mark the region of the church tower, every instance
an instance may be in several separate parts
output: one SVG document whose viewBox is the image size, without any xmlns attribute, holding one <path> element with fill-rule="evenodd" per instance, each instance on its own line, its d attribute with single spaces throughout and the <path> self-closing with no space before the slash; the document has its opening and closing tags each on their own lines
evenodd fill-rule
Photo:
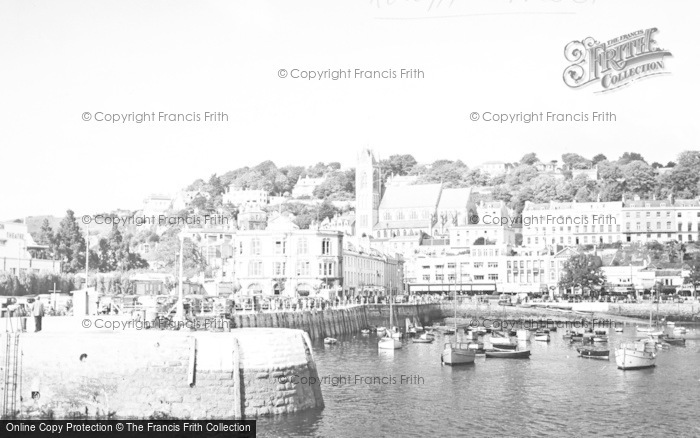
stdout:
<svg viewBox="0 0 700 438">
<path fill-rule="evenodd" d="M 356 235 L 360 237 L 365 236 L 373 236 L 373 230 L 375 225 L 378 221 L 378 209 L 381 197 L 381 177 L 379 167 L 375 161 L 372 151 L 368 149 L 364 149 L 359 153 L 356 171 L 356 179 L 355 183 L 356 199 Z"/>
</svg>

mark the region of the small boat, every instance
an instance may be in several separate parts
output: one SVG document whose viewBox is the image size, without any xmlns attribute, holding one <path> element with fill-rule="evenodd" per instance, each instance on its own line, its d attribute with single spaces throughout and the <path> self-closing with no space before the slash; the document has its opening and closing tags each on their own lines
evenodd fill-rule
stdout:
<svg viewBox="0 0 700 438">
<path fill-rule="evenodd" d="M 512 343 L 511 342 L 510 338 L 499 332 L 493 332 L 490 337 L 490 343 L 495 346 L 498 345 L 509 345 Z"/>
<path fill-rule="evenodd" d="M 581 347 L 576 349 L 578 352 L 580 357 L 596 359 L 600 359 L 609 360 L 609 350 L 605 350 L 595 349 Z"/>
<path fill-rule="evenodd" d="M 370 329 L 362 329 L 361 332 L 363 334 L 368 334 L 370 333 Z"/>
<path fill-rule="evenodd" d="M 472 342 L 468 344 L 468 349 L 474 351 L 477 357 L 478 356 L 485 356 L 485 352 L 484 345 L 482 342 Z"/>
<path fill-rule="evenodd" d="M 556 323 L 555 325 L 549 326 L 548 325 L 548 329 L 552 332 L 556 332 L 557 330 L 557 328 Z"/>
<path fill-rule="evenodd" d="M 379 334 L 386 332 L 386 327 L 381 326 L 376 328 L 376 332 Z"/>
<path fill-rule="evenodd" d="M 624 332 L 623 331 L 623 327 L 615 327 L 615 332 L 620 333 Z"/>
<path fill-rule="evenodd" d="M 441 356 L 441 363 L 449 365 L 458 365 L 474 363 L 474 360 L 476 355 L 475 351 L 469 349 L 467 343 L 446 343 Z"/>
<path fill-rule="evenodd" d="M 502 344 L 500 345 L 494 345 L 493 344 L 492 349 L 498 351 L 512 351 L 517 349 L 517 345 L 515 344 Z"/>
<path fill-rule="evenodd" d="M 671 321 L 667 321 L 666 324 L 669 327 L 673 327 L 675 326 L 675 322 Z"/>
<path fill-rule="evenodd" d="M 549 334 L 543 331 L 539 331 L 535 333 L 534 337 L 535 341 L 537 341 L 550 342 L 550 338 Z"/>
<path fill-rule="evenodd" d="M 525 359 L 529 358 L 530 354 L 530 350 L 506 351 L 491 350 L 487 350 L 484 355 L 488 358 L 518 359 Z"/>
<path fill-rule="evenodd" d="M 618 368 L 624 370 L 638 369 L 654 367 L 656 355 L 654 351 L 655 349 L 654 345 L 646 341 L 645 340 L 621 344 L 620 348 L 616 349 L 615 353 L 616 357 L 616 363 Z"/>
<path fill-rule="evenodd" d="M 477 326 L 474 331 L 479 335 L 483 335 L 489 332 L 484 326 Z"/>
<path fill-rule="evenodd" d="M 530 331 L 525 329 L 519 329 L 516 334 L 517 336 L 518 341 L 525 341 L 529 340 L 530 336 Z"/>
<path fill-rule="evenodd" d="M 675 327 L 673 330 L 673 334 L 676 335 L 682 335 L 687 333 L 687 331 L 685 327 Z"/>
<path fill-rule="evenodd" d="M 423 328 L 425 327 L 421 326 L 420 321 L 416 318 L 414 317 L 413 321 L 413 325 L 416 331 L 419 332 L 423 331 L 425 329 Z"/>
<path fill-rule="evenodd" d="M 401 341 L 388 336 L 385 336 L 379 339 L 378 346 L 379 349 L 389 350 L 393 350 L 402 348 Z"/>
<path fill-rule="evenodd" d="M 596 335 L 593 338 L 593 342 L 596 343 L 607 343 L 608 341 L 608 336 Z"/>
<path fill-rule="evenodd" d="M 338 342 L 337 339 L 329 337 L 325 337 L 327 338 L 324 338 L 324 344 L 331 345 L 335 344 Z"/>
<path fill-rule="evenodd" d="M 455 334 L 455 330 L 448 328 L 447 328 L 443 330 L 443 333 L 446 335 L 451 335 Z"/>
<path fill-rule="evenodd" d="M 423 334 L 423 335 L 413 338 L 413 343 L 431 343 L 434 341 L 434 337 Z"/>
<path fill-rule="evenodd" d="M 668 337 L 664 337 L 663 339 L 662 337 L 662 341 L 668 344 L 675 346 L 685 346 L 686 344 L 686 339 L 684 338 Z"/>
<path fill-rule="evenodd" d="M 656 332 L 657 330 L 656 328 L 652 327 L 643 327 L 637 326 L 636 328 L 637 332 L 644 333 Z"/>
</svg>

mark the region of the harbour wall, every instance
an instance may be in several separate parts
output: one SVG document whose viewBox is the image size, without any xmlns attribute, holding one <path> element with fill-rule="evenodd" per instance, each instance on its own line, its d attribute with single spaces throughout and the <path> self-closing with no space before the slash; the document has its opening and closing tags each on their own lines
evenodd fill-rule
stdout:
<svg viewBox="0 0 700 438">
<path fill-rule="evenodd" d="M 295 384 L 284 380 L 296 375 L 298 379 L 318 378 L 309 337 L 302 330 L 250 328 L 221 333 L 147 330 L 121 332 L 0 334 L 0 373 L 4 376 L 0 389 L 0 416 L 25 419 L 102 418 L 156 419 L 179 418 L 185 419 L 250 418 L 324 407 L 320 385 Z"/>
<path fill-rule="evenodd" d="M 356 333 L 369 325 L 367 309 L 363 306 L 357 306 L 335 309 L 327 309 L 320 311 L 313 310 L 297 312 L 280 312 L 241 314 L 234 315 L 232 319 L 232 328 L 264 327 L 297 329 L 305 331 L 313 339 L 337 336 Z"/>
<path fill-rule="evenodd" d="M 695 302 L 689 303 L 659 303 L 657 311 L 657 304 L 645 303 L 637 303 L 633 304 L 621 303 L 610 303 L 608 311 L 609 315 L 617 315 L 644 319 L 648 319 L 651 312 L 653 320 L 665 318 L 671 321 L 676 321 L 693 322 L 700 321 L 700 303 Z"/>
</svg>

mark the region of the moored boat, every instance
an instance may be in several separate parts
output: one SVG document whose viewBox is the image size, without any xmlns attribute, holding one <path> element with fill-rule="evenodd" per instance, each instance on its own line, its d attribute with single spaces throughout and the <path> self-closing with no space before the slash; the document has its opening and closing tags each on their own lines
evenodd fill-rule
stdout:
<svg viewBox="0 0 700 438">
<path fill-rule="evenodd" d="M 337 339 L 329 337 L 325 337 L 327 338 L 324 338 L 324 344 L 330 345 L 335 344 L 338 342 Z"/>
<path fill-rule="evenodd" d="M 575 348 L 578 352 L 580 357 L 596 359 L 601 359 L 608 360 L 610 354 L 609 350 L 596 349 L 581 347 Z"/>
<path fill-rule="evenodd" d="M 441 356 L 441 360 L 443 364 L 452 365 L 458 365 L 474 363 L 474 360 L 476 355 L 475 351 L 469 349 L 467 343 L 446 343 Z"/>
<path fill-rule="evenodd" d="M 392 337 L 388 335 L 379 339 L 378 346 L 379 349 L 389 350 L 393 350 L 402 348 L 401 341 Z"/>
<path fill-rule="evenodd" d="M 629 343 L 624 343 L 615 351 L 617 368 L 624 370 L 639 369 L 653 367 L 655 366 L 655 359 L 656 357 L 654 344 L 643 340 Z"/>
<path fill-rule="evenodd" d="M 685 346 L 686 344 L 686 339 L 684 338 L 669 337 L 666 337 L 662 338 L 663 343 L 664 342 L 674 346 Z"/>
<path fill-rule="evenodd" d="M 550 341 L 550 337 L 548 333 L 543 331 L 539 331 L 535 333 L 534 337 L 535 341 L 551 342 Z"/>
<path fill-rule="evenodd" d="M 530 350 L 503 351 L 493 350 L 487 350 L 484 355 L 488 358 L 518 359 L 525 359 L 530 357 Z"/>
<path fill-rule="evenodd" d="M 608 338 L 607 336 L 599 335 L 595 335 L 593 338 L 593 342 L 596 343 L 606 343 L 608 342 Z"/>
<path fill-rule="evenodd" d="M 362 329 L 361 332 L 363 334 L 368 334 L 370 333 L 370 329 Z"/>
<path fill-rule="evenodd" d="M 425 333 L 413 339 L 413 343 L 431 343 L 434 341 L 434 337 L 426 335 Z"/>
<path fill-rule="evenodd" d="M 620 333 L 622 333 L 624 331 L 623 328 L 624 327 L 615 327 L 615 332 Z"/>
</svg>

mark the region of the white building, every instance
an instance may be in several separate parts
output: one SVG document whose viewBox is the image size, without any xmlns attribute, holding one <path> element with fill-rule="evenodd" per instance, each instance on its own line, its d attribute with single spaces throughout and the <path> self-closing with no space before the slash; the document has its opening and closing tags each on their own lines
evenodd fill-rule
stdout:
<svg viewBox="0 0 700 438">
<path fill-rule="evenodd" d="M 292 198 L 309 197 L 313 197 L 315 188 L 324 182 L 326 178 L 322 177 L 312 178 L 308 176 L 299 179 L 294 187 L 292 191 Z"/>
<path fill-rule="evenodd" d="M 153 194 L 144 199 L 143 208 L 142 208 L 144 216 L 157 216 L 165 212 L 170 209 L 173 205 L 173 200 L 170 196 L 166 195 L 158 194 Z"/>
<path fill-rule="evenodd" d="M 233 186 L 229 186 L 228 190 L 223 194 L 222 199 L 224 203 L 230 203 L 236 206 L 251 204 L 256 204 L 261 206 L 268 205 L 270 202 L 269 192 L 262 190 L 254 190 L 237 188 Z"/>
<path fill-rule="evenodd" d="M 14 275 L 18 275 L 24 273 L 38 273 L 42 272 L 61 273 L 61 262 L 56 260 L 49 260 L 45 254 L 49 247 L 42 245 L 38 245 L 34 240 L 28 231 L 27 225 L 23 223 L 13 222 L 0 222 L 0 271 L 8 272 Z"/>
</svg>

